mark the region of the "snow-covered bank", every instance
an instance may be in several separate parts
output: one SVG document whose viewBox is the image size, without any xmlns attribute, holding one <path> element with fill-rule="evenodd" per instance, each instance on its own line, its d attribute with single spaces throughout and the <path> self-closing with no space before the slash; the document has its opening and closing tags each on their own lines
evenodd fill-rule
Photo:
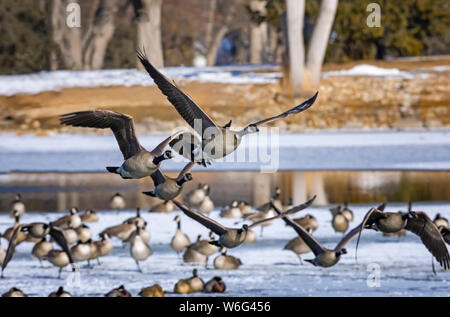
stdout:
<svg viewBox="0 0 450 317">
<path fill-rule="evenodd" d="M 294 134 L 276 134 L 276 131 L 269 131 L 268 135 L 247 135 L 236 152 L 222 161 L 215 161 L 207 170 L 258 170 L 262 167 L 274 167 L 279 170 L 450 170 L 450 132 L 338 132 Z M 86 135 L 54 135 L 47 137 L 38 137 L 31 135 L 18 136 L 11 134 L 0 134 L 0 172 L 17 171 L 59 171 L 74 172 L 87 171 L 91 172 L 104 171 L 104 167 L 117 165 L 123 160 L 113 135 L 102 136 Z M 139 135 L 140 143 L 149 150 L 155 147 L 166 135 Z M 164 162 L 164 171 L 179 171 L 185 163 L 175 159 Z M 204 167 L 195 167 L 195 170 L 204 170 Z M 256 156 L 250 161 L 251 154 Z M 263 144 L 270 144 L 267 148 Z"/>
<path fill-rule="evenodd" d="M 152 236 L 150 244 L 155 253 L 141 264 L 144 273 L 139 273 L 134 262 L 130 257 L 128 247 L 122 249 L 120 241 L 114 239 L 114 249 L 111 255 L 102 259 L 103 265 L 88 269 L 82 264 L 79 286 L 70 283 L 69 266 L 63 271 L 62 279 L 57 279 L 57 269 L 46 261 L 41 269 L 38 261 L 31 256 L 32 243 L 24 243 L 18 246 L 17 252 L 5 271 L 5 277 L 0 284 L 0 294 L 16 286 L 32 296 L 46 296 L 61 285 L 76 296 L 102 296 L 109 290 L 122 284 L 136 297 L 142 287 L 158 283 L 166 290 L 171 291 L 177 280 L 191 276 L 193 267 L 198 267 L 200 277 L 206 280 L 219 274 L 227 284 L 226 296 L 429 296 L 450 296 L 450 272 L 440 272 L 432 274 L 430 254 L 414 234 L 410 233 L 404 238 L 386 238 L 372 231 L 365 231 L 362 236 L 358 252 L 358 262 L 355 262 L 355 239 L 347 245 L 348 252 L 336 266 L 327 269 L 314 267 L 308 263 L 300 265 L 297 257 L 291 252 L 282 249 L 289 239 L 296 237 L 296 233 L 279 221 L 264 229 L 264 236 L 255 243 L 228 250 L 229 254 L 239 257 L 244 264 L 236 271 L 221 271 L 213 269 L 211 264 L 216 255 L 210 258 L 210 269 L 206 270 L 202 265 L 195 266 L 182 263 L 170 247 L 170 240 L 175 230 L 174 214 L 155 214 L 143 213 Z M 314 235 L 325 247 L 334 248 L 343 235 L 334 233 L 330 223 L 331 216 L 326 207 L 312 207 L 302 213 L 311 213 L 317 217 L 320 225 Z M 98 239 L 97 234 L 107 226 L 119 223 L 133 215 L 134 211 L 114 212 L 99 212 L 100 223 L 89 224 L 93 232 L 94 239 Z M 206 237 L 209 231 L 181 213 L 183 231 L 194 241 L 199 233 Z M 441 203 L 429 204 L 414 203 L 414 210 L 425 210 L 432 217 L 439 212 L 448 218 L 450 205 Z M 62 214 L 29 212 L 21 219 L 25 223 L 40 221 L 52 221 Z M 369 269 L 369 264 L 380 269 L 380 287 L 368 287 L 367 280 L 373 271 Z M 350 227 L 357 225 L 371 205 L 351 205 L 356 217 Z M 13 220 L 5 214 L 0 214 L 0 233 L 10 226 Z M 235 219 L 218 219 L 218 211 L 214 211 L 212 217 L 229 226 L 234 226 Z M 405 209 L 407 205 L 391 204 L 386 210 L 394 212 Z M 310 253 L 303 255 L 304 260 L 314 256 Z M 6 248 L 4 239 L 1 244 Z M 206 295 L 199 293 L 191 296 Z"/>
</svg>

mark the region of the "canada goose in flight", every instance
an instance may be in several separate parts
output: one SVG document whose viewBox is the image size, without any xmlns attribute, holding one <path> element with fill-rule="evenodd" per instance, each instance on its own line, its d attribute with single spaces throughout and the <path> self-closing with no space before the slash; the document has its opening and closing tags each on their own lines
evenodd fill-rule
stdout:
<svg viewBox="0 0 450 317">
<path fill-rule="evenodd" d="M 14 254 L 15 248 L 17 244 L 17 240 L 20 232 L 27 232 L 35 238 L 44 238 L 48 233 L 52 238 L 63 250 L 67 257 L 69 262 L 73 265 L 74 261 L 71 254 L 69 247 L 63 233 L 61 229 L 55 226 L 51 222 L 50 224 L 40 223 L 33 223 L 31 224 L 22 224 L 17 227 L 14 231 L 9 243 L 5 259 L 2 265 L 1 277 L 3 277 L 3 273 L 9 262 L 12 258 Z"/>
<path fill-rule="evenodd" d="M 189 172 L 195 164 L 190 161 L 183 169 L 176 178 L 172 178 L 165 175 L 158 169 L 156 172 L 151 175 L 155 188 L 149 192 L 143 192 L 144 194 L 161 199 L 165 201 L 174 199 L 176 197 L 181 193 L 184 183 L 192 180 L 192 176 Z"/>
<path fill-rule="evenodd" d="M 240 218 L 242 217 L 242 213 L 239 207 L 238 208 L 238 203 L 236 200 L 232 202 L 231 206 L 228 206 L 221 210 L 220 215 L 220 217 L 225 218 Z"/>
<path fill-rule="evenodd" d="M 204 281 L 200 278 L 198 276 L 198 271 L 197 269 L 193 269 L 193 275 L 192 277 L 185 280 L 189 285 L 191 294 L 192 293 L 197 292 L 202 292 L 202 291 L 204 287 Z"/>
<path fill-rule="evenodd" d="M 110 200 L 110 208 L 116 210 L 121 210 L 125 208 L 126 204 L 124 197 L 119 193 L 118 192 L 112 196 Z"/>
<path fill-rule="evenodd" d="M 28 295 L 24 293 L 24 292 L 17 288 L 13 287 L 9 290 L 9 291 L 3 294 L 2 293 L 2 297 L 28 297 Z"/>
<path fill-rule="evenodd" d="M 61 217 L 53 222 L 53 225 L 58 227 L 62 229 L 72 228 L 74 229 L 78 228 L 81 224 L 82 222 L 80 217 L 78 214 L 78 208 L 74 207 L 70 209 L 70 215 L 65 216 Z"/>
<path fill-rule="evenodd" d="M 15 200 L 11 203 L 11 207 L 10 216 L 11 217 L 19 216 L 20 217 L 24 215 L 26 211 L 26 207 L 21 198 L 22 198 L 20 193 L 17 193 L 15 197 Z"/>
<path fill-rule="evenodd" d="M 63 287 L 61 285 L 56 292 L 54 292 L 50 293 L 48 297 L 72 297 L 72 296 L 69 292 L 65 291 Z"/>
<path fill-rule="evenodd" d="M 124 285 L 121 285 L 117 288 L 115 288 L 110 291 L 106 294 L 105 293 L 105 297 L 132 297 L 131 293 L 125 289 Z"/>
<path fill-rule="evenodd" d="M 99 218 L 95 211 L 88 209 L 81 215 L 80 216 L 82 222 L 98 222 L 99 220 Z"/>
<path fill-rule="evenodd" d="M 135 261 L 137 266 L 138 266 L 139 271 L 142 272 L 139 262 L 142 261 L 146 260 L 152 253 L 152 249 L 150 247 L 143 239 L 140 235 L 142 228 L 140 228 L 137 224 L 135 234 L 129 242 L 130 242 L 130 254 Z"/>
<path fill-rule="evenodd" d="M 224 270 L 233 270 L 239 268 L 239 266 L 243 264 L 242 263 L 240 259 L 233 256 L 229 255 L 226 254 L 227 251 L 225 247 L 222 247 L 221 252 L 221 254 L 215 258 L 213 263 L 215 268 L 217 269 Z"/>
<path fill-rule="evenodd" d="M 175 208 L 173 203 L 170 199 L 169 201 L 165 201 L 151 207 L 149 211 L 150 212 L 171 213 L 174 209 Z"/>
<path fill-rule="evenodd" d="M 41 241 L 35 244 L 32 250 L 32 255 L 36 257 L 39 261 L 42 267 L 42 260 L 45 259 L 50 251 L 54 249 L 52 243 L 48 242 L 45 237 L 41 239 Z"/>
<path fill-rule="evenodd" d="M 447 218 L 444 217 L 443 218 L 439 212 L 435 217 L 433 221 L 434 224 L 438 227 L 443 226 L 448 228 L 449 227 L 449 223 Z"/>
<path fill-rule="evenodd" d="M 447 227 L 443 226 L 439 226 L 438 229 L 439 229 L 442 236 L 445 242 L 450 245 L 450 229 Z M 1 255 L 0 258 L 1 260 Z"/>
<path fill-rule="evenodd" d="M 450 256 L 441 233 L 434 223 L 427 215 L 425 212 L 420 212 L 414 211 L 394 213 L 390 212 L 384 212 L 373 208 L 366 214 L 364 228 L 373 229 L 379 231 L 388 233 L 401 231 L 401 229 L 405 229 L 419 236 L 422 242 L 429 251 L 444 268 L 444 270 L 450 268 Z"/>
<path fill-rule="evenodd" d="M 103 230 L 100 234 L 100 236 L 102 236 L 107 233 L 109 237 L 116 237 L 123 241 L 126 241 L 136 229 L 136 225 L 130 222 L 126 222 L 121 224 L 109 227 Z"/>
<path fill-rule="evenodd" d="M 345 202 L 343 208 L 342 207 L 341 212 L 347 220 L 349 222 L 353 221 L 354 217 L 353 211 L 350 208 L 349 210 L 348 204 L 349 203 Z"/>
<path fill-rule="evenodd" d="M 65 114 L 60 117 L 61 124 L 78 127 L 101 128 L 110 128 L 113 132 L 124 158 L 124 163 L 119 167 L 105 167 L 109 172 L 118 174 L 125 179 L 139 179 L 150 175 L 158 169 L 162 161 L 173 157 L 170 150 L 164 152 L 165 148 L 175 135 L 167 138 L 159 144 L 156 148 L 149 152 L 140 144 L 136 135 L 132 117 L 121 113 L 105 110 L 94 110 L 92 111 L 84 111 Z"/>
<path fill-rule="evenodd" d="M 199 206 L 202 202 L 209 194 L 209 185 L 205 184 L 199 183 L 196 189 L 194 189 L 187 193 L 184 200 L 187 204 L 187 205 L 191 207 L 198 208 Z"/>
<path fill-rule="evenodd" d="M 208 293 L 224 293 L 226 289 L 226 286 L 224 282 L 221 277 L 216 276 L 207 282 L 206 282 L 204 287 L 203 292 Z"/>
<path fill-rule="evenodd" d="M 299 225 L 293 221 L 288 217 L 283 217 L 284 222 L 293 228 L 315 255 L 315 259 L 306 259 L 305 261 L 309 262 L 315 266 L 326 267 L 324 268 L 333 266 L 338 263 L 342 254 L 346 254 L 347 250 L 344 248 L 346 244 L 360 232 L 364 227 L 364 222 L 350 231 L 347 235 L 344 236 L 334 249 L 328 249 L 323 247 L 309 232 Z M 276 206 L 272 205 L 272 206 L 277 214 L 281 214 L 281 212 Z"/>
<path fill-rule="evenodd" d="M 75 230 L 77 234 L 78 240 L 82 241 L 84 243 L 91 239 L 92 235 L 91 229 L 86 225 L 84 223 L 77 228 Z"/>
<path fill-rule="evenodd" d="M 188 216 L 206 227 L 219 236 L 218 241 L 213 241 L 209 242 L 218 246 L 223 246 L 229 248 L 233 248 L 240 245 L 244 242 L 248 230 L 265 222 L 282 217 L 286 215 L 293 214 L 310 206 L 316 196 L 315 195 L 312 199 L 301 205 L 295 207 L 277 216 L 259 221 L 249 225 L 244 224 L 241 228 L 227 228 L 214 220 L 198 212 L 192 211 L 174 199 L 174 203 Z"/>
<path fill-rule="evenodd" d="M 183 137 L 182 143 L 190 143 L 189 145 L 178 148 L 179 137 L 170 142 L 170 146 L 175 150 L 190 160 L 206 165 L 206 161 L 213 159 L 219 159 L 233 152 L 240 144 L 242 137 L 247 134 L 259 132 L 258 126 L 294 114 L 301 112 L 309 108 L 315 102 L 318 92 L 311 98 L 299 105 L 278 115 L 255 122 L 248 125 L 243 129 L 238 131 L 231 130 L 231 119 L 225 126 L 219 126 L 190 98 L 155 68 L 148 60 L 143 52 L 138 51 L 137 55 L 141 62 L 160 90 L 169 100 L 181 116 L 193 129 L 197 129 L 196 133 L 200 135 L 201 141 L 196 141 L 201 144 L 190 141 L 194 138 L 189 136 L 186 142 Z M 193 144 L 202 146 L 190 152 Z M 199 122 L 195 121 L 200 121 L 202 127 L 197 127 Z M 189 151 L 184 151 L 186 147 Z M 197 156 L 201 153 L 201 157 Z"/>
<path fill-rule="evenodd" d="M 406 236 L 406 229 L 401 229 L 400 231 L 394 232 L 382 232 L 382 236 L 387 237 L 402 237 Z M 413 202 L 409 201 L 408 206 L 408 212 L 410 212 L 412 207 L 412 203 Z M 379 210 L 384 211 L 386 204 L 384 204 L 383 207 L 383 209 L 377 208 Z M 399 212 L 401 212 L 400 210 Z"/>
<path fill-rule="evenodd" d="M 178 254 L 186 249 L 191 243 L 189 237 L 181 231 L 181 220 L 179 215 L 177 215 L 174 219 L 174 220 L 177 224 L 177 228 L 175 233 L 171 240 L 171 248 Z"/>
<path fill-rule="evenodd" d="M 299 218 L 291 219 L 295 222 L 301 226 L 306 230 L 310 232 L 313 232 L 317 230 L 319 225 L 317 218 L 310 214 L 306 214 L 305 216 Z"/>
<path fill-rule="evenodd" d="M 148 287 L 142 288 L 139 294 L 142 297 L 164 297 L 165 295 L 165 293 L 161 286 L 157 284 L 153 285 Z"/>
</svg>

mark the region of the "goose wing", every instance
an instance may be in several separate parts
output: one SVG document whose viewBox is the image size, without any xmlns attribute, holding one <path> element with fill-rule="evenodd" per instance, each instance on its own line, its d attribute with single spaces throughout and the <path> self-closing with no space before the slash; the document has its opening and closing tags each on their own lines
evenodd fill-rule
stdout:
<svg viewBox="0 0 450 317">
<path fill-rule="evenodd" d="M 50 225 L 50 230 L 49 234 L 53 239 L 62 249 L 67 255 L 71 264 L 73 264 L 74 263 L 69 246 L 64 236 L 62 229 L 58 227 L 56 227 L 51 224 Z"/>
<path fill-rule="evenodd" d="M 282 219 L 284 220 L 287 225 L 291 226 L 304 241 L 306 243 L 316 256 L 324 252 L 324 249 L 316 239 L 304 229 L 299 225 L 293 221 L 288 217 L 283 217 Z M 272 207 L 275 211 L 276 213 L 280 215 L 281 211 L 272 203 Z"/>
<path fill-rule="evenodd" d="M 159 185 L 160 184 L 164 183 L 166 179 L 164 175 L 160 170 L 159 167 L 155 172 L 150 175 L 150 176 L 152 179 L 155 187 Z"/>
<path fill-rule="evenodd" d="M 318 91 L 314 96 L 300 104 L 278 115 L 268 118 L 259 121 L 254 123 L 249 124 L 248 126 L 256 126 L 273 121 L 278 120 L 276 119 L 284 118 L 290 115 L 299 113 L 307 109 L 312 106 L 316 99 L 318 94 Z"/>
<path fill-rule="evenodd" d="M 262 219 L 251 224 L 249 227 L 250 228 L 257 226 L 268 221 L 272 221 L 272 220 L 287 216 L 291 214 L 294 214 L 310 206 L 317 196 L 315 194 L 311 199 L 304 203 L 296 206 L 284 212 L 279 213 L 277 216 L 272 217 L 264 219 Z"/>
<path fill-rule="evenodd" d="M 218 128 L 216 124 L 212 120 L 194 101 L 177 87 L 155 68 L 149 61 L 143 52 L 137 50 L 137 56 L 142 64 L 145 68 L 163 94 L 167 96 L 168 99 L 177 111 L 190 126 L 195 129 L 194 124 L 195 119 L 200 119 L 202 126 L 202 134 L 207 128 L 212 127 Z"/>
<path fill-rule="evenodd" d="M 182 169 L 177 177 L 177 180 L 181 180 L 184 176 L 186 174 L 192 169 L 195 164 L 194 162 L 190 162 Z"/>
<path fill-rule="evenodd" d="M 421 240 L 425 246 L 436 259 L 444 269 L 450 268 L 450 256 L 446 246 L 443 238 L 439 230 L 425 212 L 413 212 L 413 218 L 409 218 L 406 225 L 405 229 L 410 231 L 419 236 Z"/>
<path fill-rule="evenodd" d="M 181 131 L 177 132 L 163 140 L 158 146 L 154 148 L 151 152 L 154 156 L 160 156 L 163 154 L 164 150 L 169 143 L 174 139 L 178 137 L 179 134 L 180 136 Z"/>
<path fill-rule="evenodd" d="M 362 223 L 354 228 L 343 237 L 336 247 L 335 250 L 336 251 L 342 250 L 348 242 L 352 239 L 357 235 L 359 235 L 362 230 L 364 229 L 365 221 L 362 222 Z"/>
<path fill-rule="evenodd" d="M 202 142 L 200 138 L 196 134 L 189 132 L 183 132 L 172 139 L 169 143 L 170 147 L 175 151 L 184 157 L 193 162 L 195 158 L 194 151 L 197 148 L 201 148 Z M 204 165 L 207 163 L 202 161 L 201 163 Z"/>
<path fill-rule="evenodd" d="M 142 148 L 136 136 L 132 117 L 121 113 L 105 110 L 93 110 L 91 111 L 84 111 L 65 114 L 60 117 L 61 124 L 79 127 L 102 128 L 100 129 L 109 128 L 112 130 L 119 145 L 121 151 L 125 160 L 138 153 Z"/>
<path fill-rule="evenodd" d="M 2 264 L 2 273 L 12 258 L 14 254 L 16 245 L 17 245 L 17 241 L 19 232 L 23 230 L 22 229 L 28 225 L 18 225 L 13 232 L 13 233 L 10 239 L 4 260 Z"/>
<path fill-rule="evenodd" d="M 184 205 L 179 202 L 175 200 L 172 201 L 176 204 L 179 209 L 180 209 L 189 217 L 200 223 L 204 226 L 212 231 L 216 234 L 221 235 L 225 234 L 228 230 L 229 229 L 225 227 L 219 223 L 208 217 L 198 212 L 194 211 L 191 210 Z"/>
</svg>

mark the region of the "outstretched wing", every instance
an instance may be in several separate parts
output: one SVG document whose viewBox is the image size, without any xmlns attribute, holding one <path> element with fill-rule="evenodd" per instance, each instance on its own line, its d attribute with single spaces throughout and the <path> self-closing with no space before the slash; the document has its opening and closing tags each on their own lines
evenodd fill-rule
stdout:
<svg viewBox="0 0 450 317">
<path fill-rule="evenodd" d="M 317 98 L 318 92 L 316 92 L 316 94 L 312 97 L 299 105 L 296 106 L 291 109 L 280 114 L 269 118 L 264 119 L 254 123 L 249 124 L 248 126 L 256 126 L 276 120 L 282 118 L 286 117 L 290 115 L 299 113 L 311 107 Z"/>
<path fill-rule="evenodd" d="M 195 164 L 194 162 L 190 162 L 182 169 L 177 177 L 177 180 L 181 180 L 184 176 L 186 174 L 192 169 Z"/>
<path fill-rule="evenodd" d="M 189 217 L 193 219 L 212 231 L 216 234 L 221 235 L 226 233 L 227 232 L 227 228 L 223 226 L 219 223 L 208 217 L 198 212 L 194 211 L 191 210 L 184 205 L 179 202 L 175 200 L 172 200 L 175 204 L 181 210 Z"/>
<path fill-rule="evenodd" d="M 316 256 L 324 252 L 323 248 L 317 240 L 302 227 L 293 221 L 288 217 L 282 217 L 283 221 L 288 225 L 292 227 L 303 240 L 306 243 Z M 282 215 L 281 211 L 271 202 L 272 207 L 278 215 Z"/>
<path fill-rule="evenodd" d="M 196 163 L 200 163 L 206 167 L 206 162 L 204 162 L 204 159 L 200 161 L 201 160 L 196 159 L 194 154 L 194 150 L 198 148 L 200 152 L 202 149 L 202 142 L 200 138 L 195 134 L 191 132 L 183 132 L 171 140 L 169 144 L 172 149 L 184 157 L 191 161 L 195 161 Z"/>
<path fill-rule="evenodd" d="M 19 232 L 23 229 L 25 225 L 18 225 L 14 231 L 9 241 L 9 242 L 6 254 L 2 264 L 2 273 L 12 258 L 14 254 L 16 245 L 17 245 L 17 241 Z"/>
<path fill-rule="evenodd" d="M 157 157 L 162 155 L 165 149 L 169 143 L 179 136 L 182 132 L 183 131 L 179 131 L 168 137 L 164 140 L 156 147 L 151 151 L 152 154 Z"/>
<path fill-rule="evenodd" d="M 49 234 L 53 239 L 62 249 L 67 255 L 71 264 L 73 264 L 74 263 L 69 246 L 64 236 L 62 229 L 59 228 L 52 225 L 50 225 L 50 230 Z"/>
<path fill-rule="evenodd" d="M 125 160 L 139 152 L 142 148 L 136 136 L 132 117 L 121 113 L 105 110 L 93 110 L 91 111 L 84 111 L 65 114 L 60 117 L 60 122 L 63 124 L 78 127 L 103 128 L 110 128 L 113 132 L 118 143 L 121 151 Z"/>
<path fill-rule="evenodd" d="M 138 50 L 137 52 L 137 56 L 142 64 L 145 68 L 163 94 L 167 96 L 168 100 L 170 101 L 177 111 L 190 126 L 195 129 L 194 122 L 195 118 L 201 120 L 202 128 L 202 135 L 205 130 L 210 127 L 218 127 L 212 120 L 194 101 L 171 82 L 152 65 L 147 58 L 144 53 Z"/>
<path fill-rule="evenodd" d="M 430 218 L 423 212 L 413 212 L 413 218 L 409 218 L 406 225 L 405 229 L 410 231 L 419 236 L 421 240 L 425 246 L 436 259 L 444 269 L 450 268 L 450 256 L 446 246 L 443 238 L 438 228 L 434 224 Z"/>
</svg>

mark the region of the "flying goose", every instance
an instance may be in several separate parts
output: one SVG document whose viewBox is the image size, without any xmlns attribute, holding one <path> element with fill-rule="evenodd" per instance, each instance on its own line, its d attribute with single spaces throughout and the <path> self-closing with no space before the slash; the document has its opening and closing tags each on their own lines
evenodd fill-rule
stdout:
<svg viewBox="0 0 450 317">
<path fill-rule="evenodd" d="M 449 227 L 449 223 L 447 218 L 443 217 L 442 217 L 440 213 L 437 213 L 433 221 L 434 224 L 438 227 L 443 226 L 448 228 Z"/>
<path fill-rule="evenodd" d="M 26 211 L 26 207 L 21 198 L 22 198 L 20 193 L 17 193 L 15 197 L 15 199 L 11 204 L 11 208 L 10 215 L 12 218 L 16 216 L 16 215 L 20 217 L 24 215 Z"/>
<path fill-rule="evenodd" d="M 110 200 L 110 208 L 116 210 L 121 210 L 125 208 L 126 204 L 126 202 L 123 196 L 118 192 L 112 196 Z"/>
<path fill-rule="evenodd" d="M 186 249 L 191 243 L 189 237 L 181 231 L 181 220 L 179 215 L 178 215 L 174 218 L 174 222 L 175 220 L 177 224 L 177 229 L 174 235 L 171 240 L 171 248 L 178 254 Z"/>
<path fill-rule="evenodd" d="M 227 228 L 214 220 L 198 212 L 190 210 L 187 207 L 175 200 L 174 202 L 186 215 L 195 220 L 212 231 L 220 237 L 217 241 L 212 241 L 209 243 L 219 246 L 223 246 L 229 248 L 233 248 L 242 244 L 245 240 L 248 230 L 261 224 L 267 221 L 270 221 L 284 216 L 289 214 L 293 214 L 310 206 L 315 198 L 315 195 L 312 199 L 301 205 L 295 207 L 277 216 L 259 221 L 249 225 L 245 224 L 240 228 Z"/>
<path fill-rule="evenodd" d="M 48 297 L 72 297 L 72 296 L 69 292 L 65 291 L 63 287 L 61 285 L 56 292 L 54 292 L 50 293 Z"/>
<path fill-rule="evenodd" d="M 19 289 L 15 287 L 12 287 L 9 291 L 3 294 L 2 293 L 2 297 L 28 297 L 28 295 L 24 293 L 24 292 Z"/>
<path fill-rule="evenodd" d="M 125 289 L 124 285 L 121 285 L 117 288 L 115 288 L 110 291 L 106 294 L 105 293 L 105 297 L 132 297 L 131 293 Z"/>
<path fill-rule="evenodd" d="M 45 237 L 41 239 L 41 241 L 35 244 L 32 250 L 32 255 L 36 257 L 39 261 L 42 267 L 42 260 L 45 259 L 50 251 L 54 249 L 52 243 L 48 242 Z"/>
<path fill-rule="evenodd" d="M 12 258 L 14 254 L 20 232 L 27 232 L 35 238 L 44 238 L 48 233 L 52 238 L 63 250 L 72 266 L 74 262 L 69 247 L 65 238 L 62 230 L 51 223 L 50 224 L 40 223 L 33 223 L 31 224 L 22 224 L 17 227 L 14 231 L 9 243 L 4 261 L 1 268 L 2 268 L 1 277 L 3 277 L 3 273 L 9 262 Z"/>
<path fill-rule="evenodd" d="M 186 281 L 189 285 L 190 289 L 190 292 L 200 292 L 203 290 L 204 286 L 204 281 L 199 277 L 198 276 L 198 271 L 197 269 L 193 269 L 193 276 L 190 278 L 186 279 Z"/>
<path fill-rule="evenodd" d="M 125 179 L 139 179 L 153 174 L 159 168 L 161 161 L 172 158 L 172 154 L 169 150 L 164 152 L 164 149 L 176 134 L 167 138 L 159 144 L 156 148 L 149 152 L 140 144 L 136 135 L 132 117 L 121 113 L 105 110 L 94 110 L 92 111 L 84 111 L 65 114 L 60 117 L 61 124 L 78 127 L 101 128 L 110 128 L 113 132 L 117 141 L 124 158 L 122 166 L 106 167 L 109 172 L 118 174 Z"/>
<path fill-rule="evenodd" d="M 151 176 L 155 187 L 153 191 L 147 192 L 143 192 L 144 194 L 161 199 L 165 201 L 171 200 L 178 196 L 181 192 L 184 183 L 192 180 L 192 176 L 189 172 L 195 164 L 190 161 L 183 169 L 176 178 L 172 178 L 165 175 L 158 169 Z"/>
<path fill-rule="evenodd" d="M 311 98 L 299 105 L 278 115 L 255 122 L 248 125 L 243 129 L 238 131 L 231 130 L 231 119 L 225 126 L 218 126 L 194 101 L 163 75 L 150 63 L 144 53 L 138 50 L 137 55 L 140 61 L 161 91 L 169 100 L 181 116 L 200 136 L 201 141 L 197 141 L 201 147 L 191 151 L 192 146 L 198 145 L 192 141 L 195 137 L 190 136 L 186 142 L 184 138 L 187 136 L 185 134 L 182 141 L 179 137 L 170 142 L 171 147 L 182 155 L 189 159 L 206 165 L 206 162 L 212 159 L 219 159 L 233 152 L 240 144 L 242 137 L 247 134 L 259 132 L 258 126 L 294 114 L 301 112 L 309 108 L 315 102 L 318 92 Z M 183 145 L 179 147 L 178 143 Z"/>
<path fill-rule="evenodd" d="M 346 254 L 348 251 L 344 248 L 346 244 L 360 232 L 364 227 L 364 222 L 350 231 L 348 234 L 344 236 L 334 249 L 328 249 L 323 247 L 309 232 L 299 225 L 293 221 L 288 217 L 283 217 L 284 222 L 293 228 L 315 255 L 315 259 L 306 259 L 305 261 L 309 262 L 315 266 L 326 267 L 324 268 L 333 266 L 338 263 L 342 254 Z M 277 214 L 281 215 L 281 211 L 277 207 L 272 204 L 272 206 Z"/>
<path fill-rule="evenodd" d="M 444 270 L 450 268 L 450 256 L 440 231 L 425 212 L 412 211 L 395 213 L 389 212 L 384 212 L 373 208 L 366 214 L 364 228 L 372 229 L 379 231 L 388 233 L 397 232 L 403 229 L 410 231 L 420 237 L 421 241 L 429 251 L 444 268 Z"/>
<path fill-rule="evenodd" d="M 81 215 L 80 216 L 82 222 L 98 222 L 99 220 L 99 218 L 95 211 L 88 209 Z"/>
<path fill-rule="evenodd" d="M 215 268 L 221 270 L 233 270 L 239 268 L 239 266 L 243 264 L 242 263 L 240 259 L 233 256 L 229 255 L 226 254 L 227 251 L 225 247 L 222 247 L 221 252 L 221 254 L 215 258 L 213 263 Z"/>
<path fill-rule="evenodd" d="M 226 289 L 226 286 L 224 282 L 221 277 L 216 276 L 212 278 L 212 279 L 205 283 L 205 285 L 203 291 L 205 293 L 224 293 Z"/>
</svg>

